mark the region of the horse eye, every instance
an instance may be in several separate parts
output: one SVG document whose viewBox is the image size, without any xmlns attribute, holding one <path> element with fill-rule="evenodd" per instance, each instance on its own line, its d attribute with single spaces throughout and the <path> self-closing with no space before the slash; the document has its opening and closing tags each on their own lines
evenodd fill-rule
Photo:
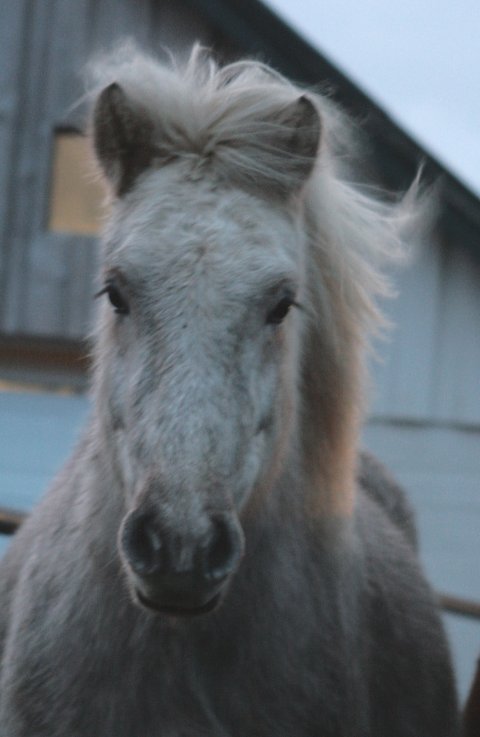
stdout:
<svg viewBox="0 0 480 737">
<path fill-rule="evenodd" d="M 108 297 L 111 304 L 114 308 L 116 313 L 125 315 L 129 313 L 129 306 L 127 302 L 119 290 L 115 285 L 111 284 L 106 284 L 106 292 Z"/>
<path fill-rule="evenodd" d="M 110 302 L 117 314 L 125 315 L 129 313 L 130 309 L 127 301 L 117 286 L 113 282 L 107 281 L 104 288 L 95 296 L 98 297 L 104 294 L 108 296 Z"/>
<path fill-rule="evenodd" d="M 284 296 L 278 303 L 269 313 L 267 316 L 267 324 L 278 325 L 284 320 L 288 313 L 291 307 L 295 304 L 295 299 L 291 296 Z"/>
</svg>

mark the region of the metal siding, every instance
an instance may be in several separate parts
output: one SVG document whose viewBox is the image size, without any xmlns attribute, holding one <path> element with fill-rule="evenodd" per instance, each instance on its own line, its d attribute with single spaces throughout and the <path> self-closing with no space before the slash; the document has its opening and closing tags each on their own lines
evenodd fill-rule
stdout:
<svg viewBox="0 0 480 737">
<path fill-rule="evenodd" d="M 391 325 L 386 338 L 376 343 L 377 360 L 372 360 L 372 416 L 424 420 L 431 416 L 432 372 L 435 361 L 436 343 L 435 339 L 441 289 L 442 268 L 441 257 L 437 243 L 432 242 L 418 247 L 413 261 L 407 268 L 397 271 L 394 282 L 397 297 L 384 303 L 384 311 Z"/>
<path fill-rule="evenodd" d="M 480 455 L 479 450 L 480 432 L 464 431 L 443 427 L 410 426 L 386 422 L 371 421 L 365 430 L 364 441 L 389 467 L 408 491 L 417 511 L 421 536 L 421 549 L 426 566 L 436 587 L 457 595 L 476 598 L 480 591 L 480 567 L 471 563 L 480 557 L 480 538 L 477 532 L 480 528 Z"/>
<path fill-rule="evenodd" d="M 28 253 L 23 285 L 22 310 L 17 311 L 17 330 L 25 334 L 57 337 L 80 338 L 84 336 L 88 325 L 90 312 L 83 300 L 73 308 L 73 302 L 78 295 L 80 281 L 90 277 L 89 270 L 84 268 L 79 272 L 71 269 L 72 251 L 79 252 L 76 260 L 82 261 L 82 250 L 91 256 L 93 239 L 58 234 L 47 231 L 46 222 L 49 205 L 53 133 L 56 127 L 78 123 L 79 112 L 72 113 L 70 109 L 82 92 L 82 85 L 78 72 L 86 61 L 88 50 L 87 44 L 88 32 L 84 10 L 84 3 L 62 3 L 54 2 L 45 32 L 45 42 L 48 46 L 44 75 L 42 119 L 37 123 L 40 130 L 36 135 L 30 131 L 30 143 L 36 147 L 37 198 L 32 207 L 32 217 L 35 229 L 29 243 L 25 243 Z M 77 315 L 77 319 L 72 319 L 71 314 Z"/>
<path fill-rule="evenodd" d="M 377 359 L 372 361 L 371 417 L 428 423 L 445 423 L 479 427 L 480 420 L 480 268 L 476 260 L 468 250 L 438 241 L 420 251 L 412 265 L 403 273 L 398 273 L 395 282 L 398 295 L 391 303 L 385 302 L 385 312 L 392 325 L 386 340 L 376 342 Z"/>
<path fill-rule="evenodd" d="M 156 3 L 157 14 L 156 19 L 156 29 L 154 41 L 154 49 L 158 52 L 164 51 L 165 44 L 171 49 L 177 52 L 188 50 L 194 42 L 198 41 L 207 46 L 211 45 L 212 35 L 212 30 L 202 14 L 196 10 L 183 7 L 179 9 L 178 3 L 170 2 Z"/>
<path fill-rule="evenodd" d="M 93 315 L 93 296 L 95 292 L 95 280 L 97 260 L 97 244 L 94 238 L 77 236 L 72 238 L 72 245 L 64 244 L 69 256 L 68 271 L 70 278 L 68 289 L 68 312 L 65 319 L 65 334 L 73 338 L 79 336 L 83 337 L 91 332 Z"/>
<path fill-rule="evenodd" d="M 434 390 L 434 415 L 437 420 L 445 422 L 480 426 L 480 266 L 468 251 L 451 245 L 448 249 L 447 276 L 444 286 L 439 324 L 437 367 Z"/>
<path fill-rule="evenodd" d="M 464 703 L 470 691 L 476 669 L 476 661 L 480 648 L 480 626 L 478 620 L 470 620 L 464 617 L 455 616 L 450 614 L 444 614 L 443 619 L 447 631 L 447 635 L 453 655 L 453 663 L 457 681 L 457 688 L 461 704 Z"/>
<path fill-rule="evenodd" d="M 48 239 L 43 239 L 44 223 L 49 193 L 50 143 L 51 137 L 49 121 L 51 91 L 52 49 L 50 42 L 50 31 L 54 18 L 54 2 L 30 3 L 26 41 L 29 46 L 28 66 L 23 80 L 24 88 L 22 118 L 22 125 L 19 132 L 20 142 L 16 164 L 15 180 L 11 200 L 13 214 L 10 263 L 6 294 L 7 300 L 3 328 L 8 333 L 36 333 L 35 322 L 44 305 L 35 303 L 29 295 L 39 276 L 35 267 L 41 264 L 41 275 L 51 274 L 49 278 L 52 302 L 56 302 L 55 290 L 61 289 L 64 271 L 60 265 L 49 259 L 49 250 L 42 248 Z M 47 333 L 59 333 L 58 317 Z"/>
<path fill-rule="evenodd" d="M 1 7 L 2 13 L 2 21 L 0 25 L 0 189 L 2 195 L 0 199 L 0 291 L 4 293 L 7 264 L 9 235 L 8 228 L 10 218 L 9 193 L 12 176 L 12 171 L 15 165 L 15 158 L 22 85 L 23 55 L 17 50 L 25 48 L 23 36 L 27 6 L 26 0 L 20 0 L 14 3 L 4 0 Z"/>
<path fill-rule="evenodd" d="M 37 72 L 44 68 L 42 36 L 46 22 L 45 15 L 51 4 L 47 2 L 43 4 L 29 4 L 21 34 L 20 54 L 22 70 L 18 82 L 21 92 L 16 127 L 16 135 L 14 157 L 14 167 L 10 173 L 11 177 L 7 205 L 9 216 L 6 222 L 6 231 L 3 246 L 7 257 L 8 271 L 3 293 L 2 328 L 7 332 L 13 332 L 17 327 L 17 318 L 21 308 L 27 251 L 26 245 L 30 239 L 32 230 L 33 202 L 36 184 L 35 177 L 35 148 L 28 144 L 27 131 L 33 127 L 38 127 L 42 116 L 38 109 L 41 96 L 38 93 L 39 79 L 31 73 L 34 68 Z"/>
<path fill-rule="evenodd" d="M 364 431 L 364 442 L 388 467 L 405 489 L 415 509 L 419 532 L 421 556 L 429 579 L 436 590 L 478 601 L 480 589 L 480 538 L 478 534 L 480 527 L 480 432 L 465 431 L 444 427 L 427 427 L 371 421 Z M 480 623 L 448 615 L 446 621 L 454 653 L 460 694 L 465 697 L 472 680 L 476 660 L 480 647 Z"/>
<path fill-rule="evenodd" d="M 134 3 L 130 0 L 97 0 L 89 3 L 91 31 L 90 40 L 90 53 L 97 53 L 106 49 L 115 41 L 128 37 L 137 38 L 141 41 L 145 39 L 146 35 L 145 23 L 149 18 L 149 0 L 138 0 Z"/>
</svg>

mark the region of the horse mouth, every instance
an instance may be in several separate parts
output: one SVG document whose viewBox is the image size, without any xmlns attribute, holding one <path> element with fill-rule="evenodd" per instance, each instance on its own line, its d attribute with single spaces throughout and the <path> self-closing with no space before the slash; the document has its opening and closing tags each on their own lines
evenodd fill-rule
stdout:
<svg viewBox="0 0 480 737">
<path fill-rule="evenodd" d="M 208 613 L 214 610 L 220 602 L 221 596 L 220 592 L 216 594 L 205 603 L 195 607 L 174 605 L 156 602 L 146 596 L 137 589 L 135 591 L 137 600 L 143 607 L 158 614 L 162 614 L 179 617 L 192 617 Z"/>
</svg>

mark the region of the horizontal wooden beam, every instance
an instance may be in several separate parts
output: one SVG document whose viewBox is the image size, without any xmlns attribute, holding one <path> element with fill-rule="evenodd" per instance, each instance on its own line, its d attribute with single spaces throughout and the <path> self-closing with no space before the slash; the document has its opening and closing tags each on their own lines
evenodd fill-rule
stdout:
<svg viewBox="0 0 480 737">
<path fill-rule="evenodd" d="M 26 513 L 21 511 L 3 508 L 0 507 L 0 534 L 11 535 L 16 531 L 26 517 Z"/>
<path fill-rule="evenodd" d="M 440 605 L 444 611 L 463 616 L 476 619 L 480 619 L 480 602 L 443 593 L 438 595 L 440 603 Z"/>
<path fill-rule="evenodd" d="M 90 364 L 89 347 L 86 342 L 40 339 L 0 334 L 0 368 L 2 380 L 7 390 L 9 385 L 35 389 L 65 390 L 66 389 L 76 392 L 85 390 L 88 382 L 87 375 Z"/>
</svg>

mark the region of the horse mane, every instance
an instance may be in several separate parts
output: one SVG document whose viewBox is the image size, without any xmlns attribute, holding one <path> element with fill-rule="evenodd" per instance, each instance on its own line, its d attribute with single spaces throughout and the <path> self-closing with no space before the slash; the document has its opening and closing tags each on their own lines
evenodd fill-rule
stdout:
<svg viewBox="0 0 480 737">
<path fill-rule="evenodd" d="M 319 112 L 322 127 L 320 151 L 311 176 L 299 195 L 309 244 L 309 303 L 307 307 L 309 327 L 303 359 L 305 431 L 304 444 L 311 464 L 318 466 L 319 484 L 329 487 L 343 510 L 352 508 L 359 426 L 364 407 L 365 383 L 364 356 L 371 337 L 384 323 L 377 301 L 391 292 L 384 267 L 403 258 L 408 234 L 421 223 L 427 209 L 419 192 L 418 176 L 404 197 L 389 198 L 378 188 L 357 186 L 354 161 L 358 158 L 359 142 L 355 125 L 328 97 L 297 86 L 261 62 L 249 60 L 219 66 L 207 51 L 196 44 L 186 61 L 163 63 L 137 50 L 132 43 L 124 43 L 111 52 L 96 59 L 89 68 L 93 96 L 112 82 L 119 83 L 133 105 L 151 120 L 162 138 L 162 146 L 177 157 L 208 163 L 226 180 L 233 180 L 258 193 L 258 180 L 269 183 L 261 195 L 268 199 L 270 191 L 288 191 L 290 172 L 285 152 L 270 144 L 277 139 L 283 123 L 276 113 L 306 94 Z"/>
</svg>

